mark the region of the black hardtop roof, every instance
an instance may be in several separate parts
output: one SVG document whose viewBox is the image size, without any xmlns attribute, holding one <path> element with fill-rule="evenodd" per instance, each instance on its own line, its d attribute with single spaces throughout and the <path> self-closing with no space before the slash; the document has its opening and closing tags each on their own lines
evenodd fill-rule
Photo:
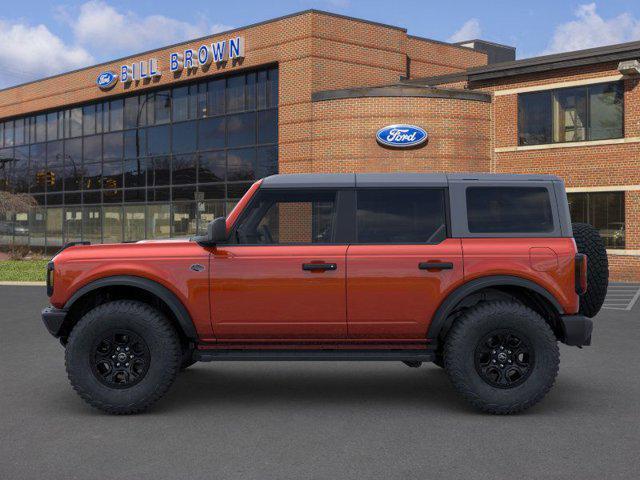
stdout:
<svg viewBox="0 0 640 480">
<path fill-rule="evenodd" d="M 277 189 L 294 188 L 334 188 L 367 187 L 446 187 L 449 183 L 470 182 L 483 182 L 490 183 L 499 182 L 562 181 L 556 175 L 466 173 L 344 173 L 342 174 L 282 174 L 270 176 L 263 179 L 261 188 Z"/>
</svg>

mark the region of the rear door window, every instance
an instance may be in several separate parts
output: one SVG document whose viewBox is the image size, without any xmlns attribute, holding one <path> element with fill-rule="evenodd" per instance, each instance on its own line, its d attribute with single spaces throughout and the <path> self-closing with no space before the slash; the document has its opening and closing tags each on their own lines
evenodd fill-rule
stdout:
<svg viewBox="0 0 640 480">
<path fill-rule="evenodd" d="M 446 238 L 445 194 L 443 189 L 362 189 L 357 191 L 357 243 L 364 244 L 391 244 L 395 243 L 414 244 L 432 244 L 439 243 Z"/>
<path fill-rule="evenodd" d="M 554 231 L 554 224 L 549 189 L 542 187 L 468 187 L 466 191 L 466 200 L 469 232 L 474 233 L 545 233 Z"/>
</svg>

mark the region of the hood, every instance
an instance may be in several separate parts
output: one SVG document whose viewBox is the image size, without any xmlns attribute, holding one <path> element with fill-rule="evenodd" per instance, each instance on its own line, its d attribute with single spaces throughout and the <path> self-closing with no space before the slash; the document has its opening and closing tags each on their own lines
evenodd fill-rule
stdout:
<svg viewBox="0 0 640 480">
<path fill-rule="evenodd" d="M 128 243 L 101 244 L 89 245 L 75 245 L 64 249 L 55 256 L 53 260 L 57 263 L 64 261 L 80 261 L 105 262 L 130 259 L 178 257 L 192 255 L 202 252 L 202 247 L 186 238 L 175 238 L 173 239 L 150 240 Z"/>
</svg>

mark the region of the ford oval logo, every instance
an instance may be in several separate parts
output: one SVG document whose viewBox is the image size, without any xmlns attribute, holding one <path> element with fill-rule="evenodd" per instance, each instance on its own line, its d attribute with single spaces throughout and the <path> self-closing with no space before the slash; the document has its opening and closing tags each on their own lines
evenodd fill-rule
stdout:
<svg viewBox="0 0 640 480">
<path fill-rule="evenodd" d="M 376 137 L 378 142 L 386 146 L 397 148 L 403 148 L 414 147 L 422 144 L 427 141 L 428 136 L 426 131 L 419 127 L 411 125 L 398 124 L 384 127 L 377 132 Z"/>
<path fill-rule="evenodd" d="M 105 71 L 107 72 L 103 72 L 97 77 L 96 82 L 97 85 L 100 89 L 105 90 L 110 88 L 116 83 L 118 78 L 117 75 L 110 71 Z"/>
</svg>

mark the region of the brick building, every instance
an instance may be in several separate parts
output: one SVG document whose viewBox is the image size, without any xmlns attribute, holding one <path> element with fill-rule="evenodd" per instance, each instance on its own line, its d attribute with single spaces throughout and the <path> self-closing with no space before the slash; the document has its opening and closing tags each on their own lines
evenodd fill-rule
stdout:
<svg viewBox="0 0 640 480">
<path fill-rule="evenodd" d="M 311 10 L 5 89 L 0 91 L 0 189 L 32 195 L 39 206 L 0 218 L 0 245 L 27 244 L 53 251 L 67 241 L 111 242 L 188 235 L 202 229 L 214 216 L 225 214 L 255 179 L 274 173 L 320 172 L 475 171 L 558 174 L 567 183 L 574 220 L 591 222 L 600 229 L 608 245 L 614 279 L 640 280 L 640 79 L 632 67 L 621 68 L 619 63 L 640 58 L 640 42 L 516 61 L 514 48 L 479 40 L 453 44 L 412 36 L 402 28 Z M 390 148 L 376 142 L 376 131 L 391 124 L 413 124 L 427 131 L 429 141 L 413 149 Z"/>
</svg>

